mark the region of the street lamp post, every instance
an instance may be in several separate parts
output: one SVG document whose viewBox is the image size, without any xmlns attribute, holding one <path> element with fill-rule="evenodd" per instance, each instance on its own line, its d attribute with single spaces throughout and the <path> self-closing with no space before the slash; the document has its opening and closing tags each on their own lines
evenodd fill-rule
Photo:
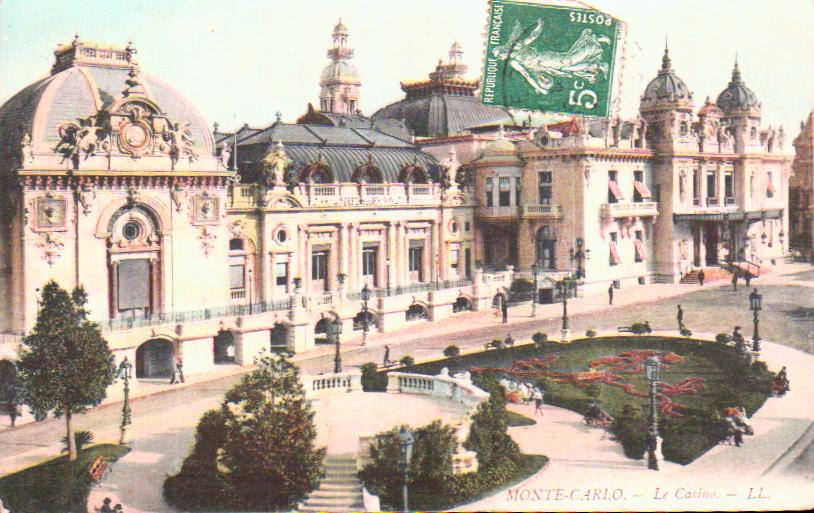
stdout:
<svg viewBox="0 0 814 513">
<path fill-rule="evenodd" d="M 753 312 L 754 331 L 752 352 L 757 356 L 761 349 L 760 344 L 758 312 L 762 309 L 762 295 L 758 293 L 756 287 L 749 296 L 750 304 L 750 308 Z"/>
<path fill-rule="evenodd" d="M 567 300 L 568 290 L 573 277 L 569 276 L 565 276 L 558 284 L 561 291 L 563 302 L 562 327 L 561 332 L 562 340 L 567 340 L 569 332 L 569 325 L 567 305 Z"/>
<path fill-rule="evenodd" d="M 340 335 L 342 332 L 342 323 L 340 319 L 333 319 L 328 324 L 328 329 L 330 330 L 330 334 L 333 339 L 335 346 L 334 373 L 342 373 L 342 364 L 340 350 Z"/>
<path fill-rule="evenodd" d="M 659 379 L 660 365 L 660 360 L 656 356 L 652 356 L 645 361 L 645 376 L 650 385 L 649 418 L 649 424 L 647 437 L 648 469 L 653 470 L 659 470 L 656 452 L 658 444 L 658 430 L 656 404 L 657 384 Z"/>
<path fill-rule="evenodd" d="M 123 381 L 123 395 L 122 418 L 120 429 L 120 436 L 119 445 L 125 445 L 129 443 L 127 428 L 131 423 L 131 410 L 129 402 L 129 381 L 132 376 L 132 365 L 126 355 L 117 369 L 118 378 L 119 376 Z"/>
<path fill-rule="evenodd" d="M 537 294 L 538 296 L 539 291 L 538 286 L 538 280 L 539 266 L 537 262 L 534 262 L 531 267 L 534 283 L 534 287 L 532 297 L 532 302 L 531 317 L 536 317 L 536 307 L 538 299 Z"/>
<path fill-rule="evenodd" d="M 409 511 L 408 504 L 408 483 L 410 462 L 412 457 L 412 451 L 414 443 L 414 439 L 408 427 L 402 426 L 399 433 L 400 459 L 400 463 L 403 473 L 403 511 Z"/>
<path fill-rule="evenodd" d="M 571 261 L 576 261 L 576 278 L 579 279 L 585 278 L 586 275 L 585 270 L 585 262 L 590 259 L 590 249 L 584 249 L 584 240 L 581 238 L 576 238 L 576 250 L 572 247 L 569 251 Z"/>
<path fill-rule="evenodd" d="M 361 291 L 361 298 L 363 302 L 362 308 L 363 316 L 363 332 L 362 345 L 365 346 L 366 345 L 369 328 L 369 311 L 368 304 L 371 295 L 370 290 L 366 282 Z"/>
</svg>

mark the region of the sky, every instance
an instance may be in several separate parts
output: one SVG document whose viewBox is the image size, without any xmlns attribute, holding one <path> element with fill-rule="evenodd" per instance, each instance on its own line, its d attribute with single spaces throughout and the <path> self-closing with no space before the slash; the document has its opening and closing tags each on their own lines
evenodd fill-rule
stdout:
<svg viewBox="0 0 814 513">
<path fill-rule="evenodd" d="M 133 40 L 143 72 L 170 83 L 194 103 L 210 124 L 217 120 L 223 132 L 245 123 L 264 127 L 274 121 L 277 110 L 290 122 L 305 112 L 309 102 L 318 104 L 320 71 L 329 63 L 325 53 L 330 44 L 332 30 L 340 16 L 350 32 L 349 39 L 362 80 L 361 108 L 366 115 L 403 97 L 399 81 L 425 79 L 456 38 L 463 46 L 472 77 L 480 76 L 487 8 L 487 0 L 319 0 L 297 1 L 263 0 L 0 0 L 0 103 L 50 70 L 56 45 L 69 42 L 77 32 L 82 39 L 122 46 Z M 744 80 L 762 102 L 764 125 L 784 125 L 791 139 L 799 132 L 799 123 L 814 107 L 814 0 L 594 0 L 591 5 L 628 23 L 627 61 L 622 92 L 622 116 L 631 118 L 638 109 L 639 96 L 659 69 L 666 37 L 676 72 L 687 84 L 699 109 L 708 95 L 714 100 L 729 82 L 736 52 Z"/>
</svg>

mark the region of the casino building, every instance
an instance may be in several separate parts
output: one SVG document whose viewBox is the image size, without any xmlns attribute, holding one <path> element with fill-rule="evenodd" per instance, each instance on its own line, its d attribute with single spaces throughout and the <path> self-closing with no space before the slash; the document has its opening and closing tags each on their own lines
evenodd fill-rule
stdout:
<svg viewBox="0 0 814 513">
<path fill-rule="evenodd" d="M 810 262 L 814 257 L 814 111 L 811 112 L 806 120 L 800 123 L 800 133 L 794 141 L 795 155 L 790 183 L 789 209 L 790 223 L 790 241 L 791 249 L 797 252 L 802 259 Z"/>
<path fill-rule="evenodd" d="M 570 272 L 579 275 L 579 290 L 685 280 L 701 267 L 760 273 L 785 253 L 789 159 L 782 154 L 783 132 L 760 127 L 761 105 L 736 68 L 723 93 L 696 111 L 691 92 L 674 71 L 667 51 L 660 71 L 643 93 L 639 117 L 631 121 L 588 122 L 578 119 L 536 127 L 517 121 L 510 111 L 477 103 L 478 81 L 466 78 L 459 44 L 425 81 L 401 83 L 407 97 L 366 117 L 361 114 L 362 82 L 353 63 L 347 27 L 338 23 L 319 84 L 319 109 L 310 105 L 294 124 L 278 118 L 267 127 L 243 127 L 235 133 L 211 132 L 195 107 L 168 85 L 142 72 L 131 46 L 118 48 L 75 41 L 57 48 L 52 72 L 11 97 L 0 109 L 0 296 L 0 360 L 14 360 L 21 336 L 35 324 L 39 287 L 52 278 L 68 289 L 82 283 L 88 292 L 91 317 L 99 322 L 118 360 L 126 356 L 136 364 L 136 381 L 167 378 L 177 357 L 183 359 L 185 373 L 209 372 L 217 365 L 249 365 L 260 351 L 284 349 L 301 352 L 330 341 L 329 330 L 341 329 L 341 343 L 362 344 L 368 332 L 384 332 L 532 297 L 546 302 L 558 299 L 554 282 Z"/>
</svg>

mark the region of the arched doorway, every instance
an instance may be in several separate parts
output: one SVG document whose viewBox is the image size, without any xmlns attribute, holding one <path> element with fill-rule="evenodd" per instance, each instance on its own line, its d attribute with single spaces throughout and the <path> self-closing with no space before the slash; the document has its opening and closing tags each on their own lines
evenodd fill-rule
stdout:
<svg viewBox="0 0 814 513">
<path fill-rule="evenodd" d="M 14 363 L 8 360 L 0 360 L 0 413 L 6 414 L 10 414 L 13 408 L 17 408 L 17 371 Z"/>
<path fill-rule="evenodd" d="M 327 318 L 321 318 L 316 324 L 314 330 L 314 336 L 315 344 L 330 344 L 331 342 L 328 336 L 328 326 L 331 321 Z"/>
<path fill-rule="evenodd" d="M 556 239 L 554 231 L 550 226 L 543 226 L 537 231 L 535 243 L 536 253 L 536 260 L 543 269 L 551 270 L 556 269 Z"/>
<path fill-rule="evenodd" d="M 289 333 L 288 326 L 282 323 L 276 323 L 270 332 L 270 348 L 271 352 L 275 352 L 288 349 L 288 337 Z"/>
<path fill-rule="evenodd" d="M 413 304 L 405 311 L 405 317 L 408 322 L 410 321 L 429 320 L 429 315 L 427 310 L 424 306 L 417 304 Z"/>
<path fill-rule="evenodd" d="M 468 311 L 472 311 L 472 305 L 471 301 L 467 298 L 463 296 L 459 296 L 453 304 L 453 313 Z"/>
<path fill-rule="evenodd" d="M 139 346 L 136 352 L 136 377 L 140 379 L 145 378 L 171 378 L 174 366 L 174 348 L 172 342 L 164 339 L 152 339 Z"/>
<path fill-rule="evenodd" d="M 234 334 L 230 331 L 220 331 L 214 338 L 214 346 L 213 351 L 215 364 L 229 364 L 235 362 L 235 355 Z"/>
</svg>

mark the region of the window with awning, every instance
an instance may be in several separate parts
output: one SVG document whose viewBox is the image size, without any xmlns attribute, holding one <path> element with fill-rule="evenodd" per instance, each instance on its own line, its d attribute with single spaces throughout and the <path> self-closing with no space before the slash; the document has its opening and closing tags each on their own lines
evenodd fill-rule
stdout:
<svg viewBox="0 0 814 513">
<path fill-rule="evenodd" d="M 769 197 L 773 197 L 773 196 L 776 192 L 776 190 L 774 186 L 772 181 L 772 177 L 771 173 L 768 173 L 767 186 L 767 196 Z"/>
<path fill-rule="evenodd" d="M 634 188 L 642 197 L 648 199 L 652 197 L 651 193 L 645 184 L 641 181 L 634 181 Z"/>
<path fill-rule="evenodd" d="M 609 191 L 613 198 L 618 201 L 623 199 L 623 194 L 616 181 L 608 179 L 608 185 Z"/>
<path fill-rule="evenodd" d="M 640 262 L 647 258 L 647 253 L 642 240 L 634 239 L 634 245 L 637 258 Z"/>
<path fill-rule="evenodd" d="M 609 241 L 610 257 L 610 264 L 615 265 L 620 264 L 621 260 L 616 241 L 614 240 Z"/>
</svg>

